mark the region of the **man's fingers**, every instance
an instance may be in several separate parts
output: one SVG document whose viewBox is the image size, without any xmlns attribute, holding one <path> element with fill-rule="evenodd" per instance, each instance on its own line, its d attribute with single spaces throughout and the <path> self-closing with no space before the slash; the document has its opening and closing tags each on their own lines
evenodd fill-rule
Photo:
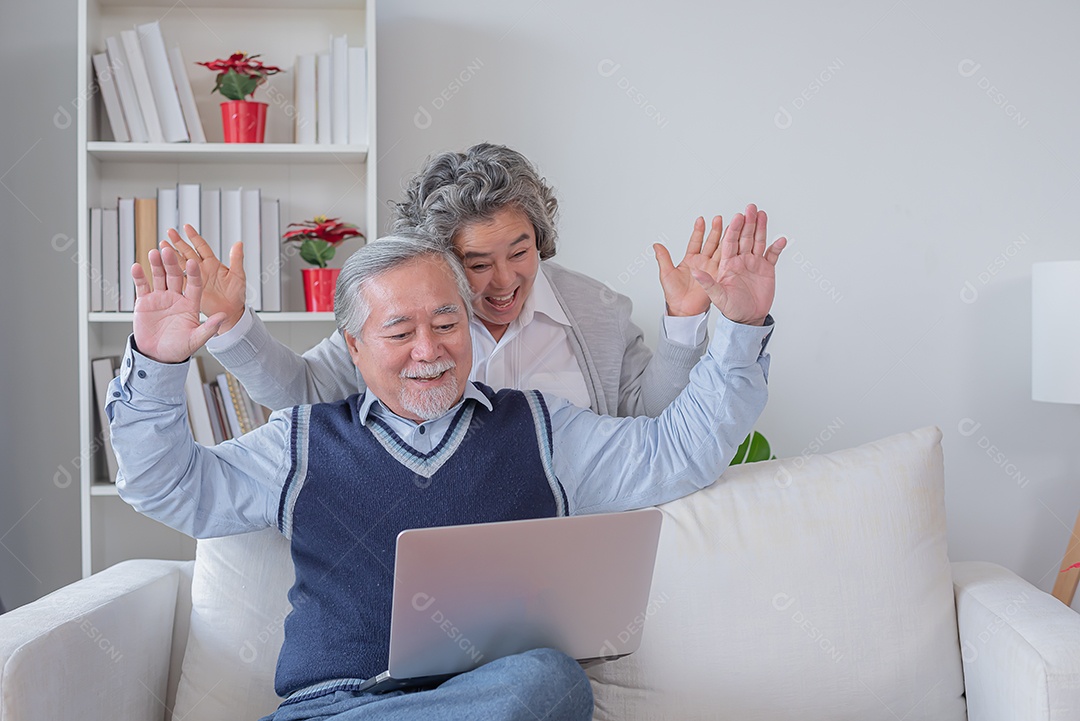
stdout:
<svg viewBox="0 0 1080 721">
<path fill-rule="evenodd" d="M 143 268 L 139 263 L 134 263 L 130 270 L 130 274 L 135 285 L 136 298 L 141 297 L 150 293 L 152 289 Z"/>
<path fill-rule="evenodd" d="M 757 221 L 758 212 L 754 203 L 747 206 L 745 213 L 745 223 L 741 231 L 739 241 L 739 253 L 751 253 L 753 249 L 754 237 Z"/>
<path fill-rule="evenodd" d="M 713 218 L 709 234 L 704 244 L 701 249 L 701 254 L 707 257 L 710 257 L 715 254 L 721 240 L 723 228 L 723 217 L 718 215 Z"/>
<path fill-rule="evenodd" d="M 166 285 L 159 288 L 155 286 L 158 289 L 163 290 L 167 289 L 175 292 L 182 293 L 184 285 L 184 272 L 181 266 L 179 256 L 170 248 L 166 248 L 160 251 L 160 255 L 161 261 L 164 266 L 165 280 Z M 157 277 L 155 274 L 155 282 Z"/>
<path fill-rule="evenodd" d="M 230 273 L 236 275 L 241 278 L 245 278 L 243 267 L 243 243 L 238 241 L 234 243 L 230 250 L 230 256 L 229 265 Z"/>
<path fill-rule="evenodd" d="M 781 253 L 786 246 L 787 240 L 784 236 L 778 239 L 769 247 L 764 256 L 767 261 L 772 265 L 776 264 Z"/>
<path fill-rule="evenodd" d="M 700 253 L 702 250 L 703 240 L 705 236 L 705 223 L 704 218 L 699 216 L 695 221 L 693 230 L 689 239 L 684 257 Z"/>
<path fill-rule="evenodd" d="M 201 260 L 212 259 L 216 259 L 216 256 L 207 241 L 189 224 L 185 224 L 184 229 L 189 241 L 194 248 Z"/>
<path fill-rule="evenodd" d="M 198 255 L 181 237 L 175 229 L 170 228 L 167 233 L 171 246 L 176 253 L 184 260 L 191 258 L 198 259 Z M 161 247 L 165 244 L 163 240 Z"/>
<path fill-rule="evenodd" d="M 666 274 L 674 269 L 674 265 L 669 252 L 666 247 L 659 243 L 654 243 L 652 247 L 659 267 L 660 278 L 662 279 Z"/>
<path fill-rule="evenodd" d="M 720 260 L 732 257 L 738 254 L 739 250 L 739 235 L 743 228 L 745 221 L 743 214 L 739 213 L 735 215 L 724 234 L 720 246 Z"/>
<path fill-rule="evenodd" d="M 216 313 L 201 324 L 193 333 L 194 346 L 191 352 L 193 353 L 207 343 L 209 339 L 215 335 L 226 318 L 226 314 L 222 312 Z"/>
<path fill-rule="evenodd" d="M 763 255 L 765 251 L 767 239 L 767 214 L 763 211 L 759 210 L 757 214 L 757 225 L 755 229 L 753 251 L 754 255 Z"/>
<path fill-rule="evenodd" d="M 166 271 L 164 267 L 162 255 L 160 251 L 155 249 L 148 252 L 148 260 L 150 265 L 152 280 L 151 291 L 161 291 L 166 289 Z"/>
</svg>

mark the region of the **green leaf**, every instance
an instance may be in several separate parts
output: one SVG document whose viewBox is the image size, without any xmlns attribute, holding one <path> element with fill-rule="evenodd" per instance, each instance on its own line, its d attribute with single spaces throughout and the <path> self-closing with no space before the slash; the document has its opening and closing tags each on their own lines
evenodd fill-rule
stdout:
<svg viewBox="0 0 1080 721">
<path fill-rule="evenodd" d="M 230 68 L 226 73 L 218 75 L 214 90 L 219 92 L 228 99 L 235 100 L 242 100 L 246 97 L 253 94 L 258 84 L 258 78 L 241 74 Z"/>
<path fill-rule="evenodd" d="M 771 453 L 771 448 L 769 443 L 765 437 L 757 431 L 752 431 L 740 445 L 731 461 L 730 465 L 735 465 L 770 460 L 776 458 Z"/>
<path fill-rule="evenodd" d="M 320 268 L 326 268 L 328 263 L 335 256 L 335 250 L 332 245 L 320 239 L 308 238 L 302 242 L 300 249 L 301 258 L 305 261 Z"/>
</svg>

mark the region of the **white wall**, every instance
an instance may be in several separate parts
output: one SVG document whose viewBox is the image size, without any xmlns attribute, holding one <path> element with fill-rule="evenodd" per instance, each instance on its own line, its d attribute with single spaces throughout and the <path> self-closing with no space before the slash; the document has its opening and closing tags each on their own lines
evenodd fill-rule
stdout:
<svg viewBox="0 0 1080 721">
<path fill-rule="evenodd" d="M 0 298 L 0 597 L 9 610 L 79 578 L 79 503 L 77 473 L 72 463 L 78 459 L 76 298 L 75 229 L 75 127 L 62 116 L 54 123 L 58 106 L 65 105 L 74 118 L 75 74 L 75 4 L 73 0 L 40 0 L 34 3 L 4 2 L 0 9 L 0 86 L 4 100 L 0 105 L 0 221 L 2 231 Z M 59 469 L 66 468 L 74 480 L 69 481 Z"/>
<path fill-rule="evenodd" d="M 487 140 L 509 144 L 532 158 L 558 189 L 562 204 L 560 262 L 598 277 L 635 300 L 635 317 L 653 339 L 662 302 L 649 245 L 659 238 L 681 251 L 696 215 L 732 214 L 751 201 L 770 211 L 770 232 L 792 240 L 779 265 L 770 403 L 759 425 L 782 457 L 839 449 L 923 425 L 938 424 L 945 434 L 951 557 L 1002 562 L 1042 588 L 1050 589 L 1080 503 L 1080 409 L 1030 401 L 1030 266 L 1033 261 L 1080 258 L 1073 199 L 1078 193 L 1076 119 L 1080 116 L 1075 35 L 1080 8 L 1062 3 L 982 5 L 907 0 L 860 3 L 575 2 L 459 3 L 396 0 L 379 5 L 379 74 L 380 194 L 388 200 L 428 153 Z"/>
<path fill-rule="evenodd" d="M 1063 3 L 964 5 L 912 0 L 853 3 L 571 2 L 511 3 L 381 0 L 379 15 L 380 188 L 387 200 L 428 153 L 488 140 L 510 144 L 533 158 L 558 189 L 563 203 L 559 261 L 605 280 L 636 301 L 636 318 L 653 339 L 661 300 L 648 247 L 656 238 L 680 247 L 696 214 L 733 213 L 752 200 L 771 212 L 773 232 L 793 240 L 780 265 L 770 403 L 760 424 L 780 456 L 838 449 L 930 423 L 945 430 L 951 556 L 998 561 L 1049 590 L 1080 500 L 1080 409 L 1029 400 L 1030 263 L 1079 258 L 1077 222 L 1069 211 L 1077 188 L 1078 53 L 1073 37 L 1080 9 Z M 75 299 L 76 266 L 54 237 L 75 234 L 74 129 L 53 124 L 56 108 L 75 99 L 75 0 L 0 5 L 5 73 L 0 170 L 5 278 L 0 291 L 0 597 L 11 608 L 78 577 L 78 493 L 53 479 L 77 457 Z"/>
</svg>

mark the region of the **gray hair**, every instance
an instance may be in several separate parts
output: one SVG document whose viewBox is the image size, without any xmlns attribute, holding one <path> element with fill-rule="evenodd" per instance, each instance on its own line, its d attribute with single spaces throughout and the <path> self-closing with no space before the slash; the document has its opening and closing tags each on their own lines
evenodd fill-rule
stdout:
<svg viewBox="0 0 1080 721">
<path fill-rule="evenodd" d="M 334 306 L 335 318 L 338 329 L 360 340 L 362 330 L 370 314 L 371 309 L 364 294 L 367 284 L 388 271 L 418 258 L 428 257 L 444 261 L 452 276 L 462 300 L 467 317 L 471 320 L 473 312 L 471 302 L 472 292 L 459 259 L 449 249 L 434 244 L 429 240 L 421 237 L 399 236 L 387 236 L 361 247 L 348 258 L 342 268 L 336 285 Z"/>
<path fill-rule="evenodd" d="M 391 203 L 396 216 L 391 226 L 394 233 L 415 229 L 439 243 L 451 246 L 457 233 L 467 224 L 490 221 L 496 213 L 509 207 L 523 211 L 533 227 L 541 260 L 553 257 L 556 252 L 556 220 L 558 204 L 553 190 L 539 174 L 534 165 L 524 155 L 504 146 L 483 143 L 473 146 L 463 153 L 446 152 L 430 157 L 424 168 L 407 183 L 404 203 Z"/>
</svg>

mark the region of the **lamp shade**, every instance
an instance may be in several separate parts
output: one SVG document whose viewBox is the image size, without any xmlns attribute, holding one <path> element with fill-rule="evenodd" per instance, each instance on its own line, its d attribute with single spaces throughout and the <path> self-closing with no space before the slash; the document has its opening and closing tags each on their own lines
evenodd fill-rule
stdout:
<svg viewBox="0 0 1080 721">
<path fill-rule="evenodd" d="M 1080 261 L 1035 262 L 1032 268 L 1032 400 L 1051 402 L 1080 404 Z"/>
</svg>

